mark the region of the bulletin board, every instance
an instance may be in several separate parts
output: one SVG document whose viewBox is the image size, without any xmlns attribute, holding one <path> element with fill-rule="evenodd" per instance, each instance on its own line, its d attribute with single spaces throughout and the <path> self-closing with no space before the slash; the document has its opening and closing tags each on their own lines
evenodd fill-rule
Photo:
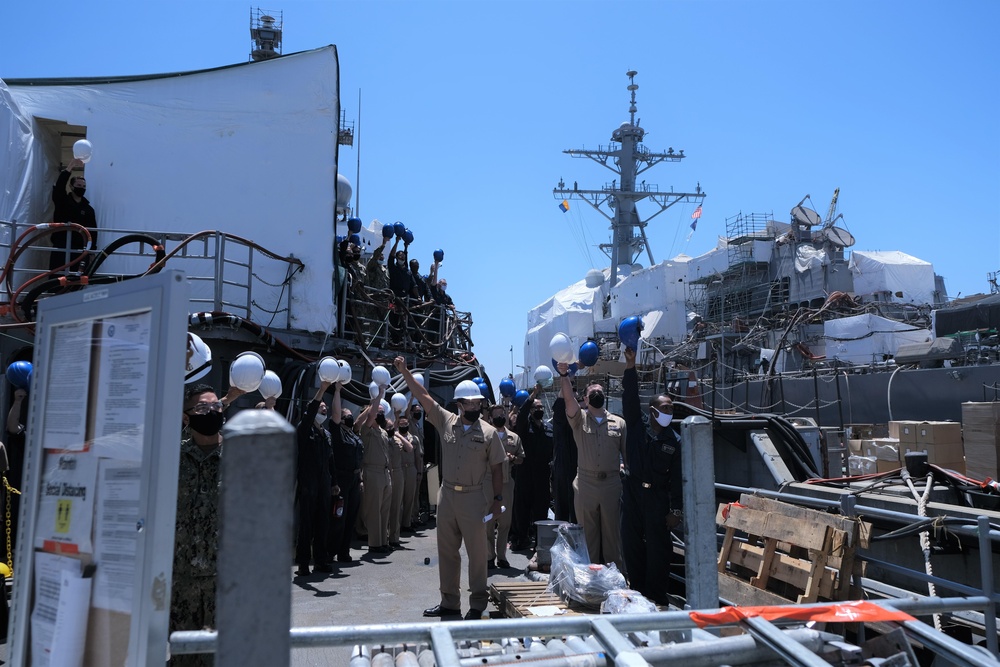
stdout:
<svg viewBox="0 0 1000 667">
<path fill-rule="evenodd" d="M 184 272 L 172 271 L 111 285 L 101 285 L 39 301 L 35 351 L 9 638 L 11 664 L 17 667 L 78 667 L 82 665 L 163 665 L 167 651 L 169 608 L 189 290 Z"/>
</svg>

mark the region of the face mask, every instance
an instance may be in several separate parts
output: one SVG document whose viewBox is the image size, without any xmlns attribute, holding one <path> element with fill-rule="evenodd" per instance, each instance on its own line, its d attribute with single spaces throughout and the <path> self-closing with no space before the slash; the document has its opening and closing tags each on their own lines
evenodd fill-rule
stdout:
<svg viewBox="0 0 1000 667">
<path fill-rule="evenodd" d="M 348 416 L 350 417 L 345 417 L 343 420 L 343 424 L 348 428 L 353 428 L 355 421 L 353 416 Z"/>
<path fill-rule="evenodd" d="M 85 194 L 86 188 L 80 187 L 74 187 L 72 190 L 75 195 L 79 197 L 81 197 Z"/>
<path fill-rule="evenodd" d="M 671 423 L 672 419 L 672 413 L 666 413 L 657 411 L 654 409 L 653 413 L 656 423 L 665 428 Z"/>
<path fill-rule="evenodd" d="M 323 414 L 317 413 L 315 417 L 315 422 L 316 426 L 322 426 L 322 424 L 326 421 L 327 417 L 327 416 Z"/>
<path fill-rule="evenodd" d="M 605 398 L 603 393 L 599 392 L 593 392 L 588 398 L 589 405 L 596 409 L 600 409 L 604 406 Z"/>
<path fill-rule="evenodd" d="M 481 414 L 481 409 L 478 408 L 474 410 L 463 410 L 463 415 L 466 420 L 472 423 L 476 422 L 480 418 Z"/>
<path fill-rule="evenodd" d="M 213 436 L 219 433 L 225 421 L 225 418 L 222 412 L 211 411 L 202 415 L 188 415 L 189 425 L 192 430 L 204 436 Z"/>
<path fill-rule="evenodd" d="M 379 413 L 376 417 L 376 422 L 379 426 L 384 428 L 386 424 L 386 419 L 383 413 Z"/>
<path fill-rule="evenodd" d="M 414 420 L 418 420 L 422 417 L 422 413 L 418 411 L 419 412 L 412 412 L 410 417 Z"/>
<path fill-rule="evenodd" d="M 387 433 L 390 438 L 394 436 L 395 434 L 395 428 L 390 426 L 387 430 Z"/>
<path fill-rule="evenodd" d="M 501 428 L 505 425 L 506 421 L 506 417 L 502 416 L 492 418 L 491 422 L 493 426 L 497 428 Z"/>
<path fill-rule="evenodd" d="M 404 435 L 408 433 L 409 431 L 409 426 L 402 426 L 400 427 L 399 428 L 399 432 Z"/>
<path fill-rule="evenodd" d="M 545 412 L 541 409 L 537 409 L 539 410 L 534 410 L 532 413 L 532 417 L 536 420 L 540 421 L 543 417 Z"/>
</svg>

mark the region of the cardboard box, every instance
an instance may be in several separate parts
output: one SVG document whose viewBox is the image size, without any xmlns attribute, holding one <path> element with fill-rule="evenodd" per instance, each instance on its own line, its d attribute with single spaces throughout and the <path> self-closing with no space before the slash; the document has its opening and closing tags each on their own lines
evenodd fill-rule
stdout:
<svg viewBox="0 0 1000 667">
<path fill-rule="evenodd" d="M 1000 447 L 993 445 L 987 445 L 967 444 L 965 450 L 966 469 L 971 476 L 983 479 L 987 477 L 994 479 L 1000 479 Z M 975 475 L 971 474 L 975 471 Z"/>
<path fill-rule="evenodd" d="M 927 452 L 928 456 L 928 462 L 933 464 L 940 465 L 944 462 L 956 462 L 965 460 L 965 452 L 962 442 L 955 443 L 933 444 L 925 444 L 919 443 L 902 445 L 900 449 L 900 460 L 905 462 L 905 455 L 910 452 L 919 451 Z"/>
<path fill-rule="evenodd" d="M 894 471 L 900 469 L 903 465 L 898 461 L 876 460 L 876 472 L 881 473 Z"/>
<path fill-rule="evenodd" d="M 1000 425 L 1000 401 L 993 402 L 966 402 L 962 403 L 962 421 L 963 425 L 981 426 L 993 426 Z"/>
<path fill-rule="evenodd" d="M 869 457 L 852 455 L 848 457 L 848 468 L 850 476 L 859 476 L 877 473 L 875 457 Z"/>
<path fill-rule="evenodd" d="M 917 441 L 917 426 L 920 422 L 904 420 L 905 421 L 890 421 L 888 424 L 888 433 L 889 437 L 897 439 L 901 442 L 906 442 L 913 443 Z"/>
<path fill-rule="evenodd" d="M 900 454 L 900 443 L 897 439 L 891 438 L 877 438 L 877 439 L 862 440 L 862 456 L 869 457 L 881 461 L 893 462 L 898 464 L 901 459 Z"/>
<path fill-rule="evenodd" d="M 920 422 L 916 427 L 916 438 L 915 442 L 918 444 L 953 444 L 962 442 L 962 427 L 960 423 L 956 422 Z"/>
<path fill-rule="evenodd" d="M 848 444 L 849 454 L 858 456 L 862 455 L 862 443 L 865 442 L 861 439 L 849 439 Z"/>
<path fill-rule="evenodd" d="M 963 442 L 984 445 L 995 445 L 1000 444 L 1000 425 L 973 425 L 969 426 L 963 426 Z"/>
</svg>

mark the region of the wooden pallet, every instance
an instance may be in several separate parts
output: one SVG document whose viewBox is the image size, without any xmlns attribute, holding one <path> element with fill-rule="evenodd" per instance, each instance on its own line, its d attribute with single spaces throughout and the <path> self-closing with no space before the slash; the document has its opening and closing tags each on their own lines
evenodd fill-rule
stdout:
<svg viewBox="0 0 1000 667">
<path fill-rule="evenodd" d="M 720 506 L 716 521 L 726 531 L 718 562 L 720 596 L 741 605 L 802 603 L 822 600 L 843 600 L 852 597 L 851 573 L 860 574 L 856 567 L 854 555 L 861 541 L 862 527 L 859 521 L 744 493 L 738 504 Z M 735 539 L 737 533 L 748 536 L 746 542 Z"/>
<path fill-rule="evenodd" d="M 566 603 L 555 593 L 547 591 L 547 582 L 516 582 L 497 582 L 490 585 L 488 590 L 491 600 L 505 618 L 522 618 L 535 616 L 531 611 L 531 607 L 553 606 L 558 608 L 565 614 L 593 614 L 599 612 L 575 602 Z"/>
</svg>

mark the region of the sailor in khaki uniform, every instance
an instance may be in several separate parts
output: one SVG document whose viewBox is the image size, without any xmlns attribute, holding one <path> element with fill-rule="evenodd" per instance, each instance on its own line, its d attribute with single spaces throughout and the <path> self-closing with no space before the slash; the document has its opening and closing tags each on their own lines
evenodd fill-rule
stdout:
<svg viewBox="0 0 1000 667">
<path fill-rule="evenodd" d="M 507 544 L 511 525 L 514 490 L 515 486 L 511 467 L 521 465 L 526 457 L 520 437 L 507 427 L 506 411 L 503 406 L 498 404 L 490 407 L 490 423 L 497 431 L 505 450 L 506 458 L 503 464 L 503 478 L 504 482 L 503 493 L 504 503 L 509 509 L 498 515 L 494 515 L 494 519 L 487 523 L 487 539 L 489 562 L 489 567 L 510 568 L 507 558 Z"/>
<path fill-rule="evenodd" d="M 468 619 L 480 619 L 488 605 L 486 524 L 483 519 L 491 513 L 495 516 L 501 514 L 503 482 L 502 464 L 507 456 L 495 430 L 480 419 L 482 397 L 476 383 L 467 380 L 459 383 L 454 395 L 460 410 L 460 416 L 443 409 L 423 386 L 418 383 L 407 368 L 403 357 L 397 357 L 393 363 L 405 380 L 412 395 L 423 407 L 427 419 L 437 430 L 441 439 L 442 459 L 441 463 L 442 485 L 438 493 L 437 514 L 437 534 L 441 599 L 439 604 L 423 611 L 425 617 L 461 615 L 461 548 L 463 541 L 469 557 L 468 572 L 470 590 Z M 491 487 L 493 499 L 489 504 L 483 485 Z"/>
<path fill-rule="evenodd" d="M 590 559 L 595 563 L 615 563 L 619 570 L 624 571 L 621 546 L 620 523 L 621 481 L 620 472 L 625 451 L 626 427 L 624 418 L 610 413 L 604 408 L 605 394 L 601 384 L 589 384 L 585 392 L 586 408 L 582 410 L 573 393 L 566 363 L 559 363 L 557 368 L 561 378 L 561 392 L 566 404 L 566 415 L 578 449 L 577 475 L 573 482 L 575 511 L 578 521 L 583 528 Z"/>
<path fill-rule="evenodd" d="M 391 410 L 383 399 L 384 389 L 370 401 L 359 417 L 360 431 L 364 449 L 362 472 L 364 488 L 363 505 L 364 522 L 367 528 L 369 552 L 385 554 L 392 552 L 389 543 L 389 521 L 391 497 L 392 493 L 390 451 L 391 439 L 387 430 L 391 427 L 386 415 L 391 415 Z"/>
</svg>

